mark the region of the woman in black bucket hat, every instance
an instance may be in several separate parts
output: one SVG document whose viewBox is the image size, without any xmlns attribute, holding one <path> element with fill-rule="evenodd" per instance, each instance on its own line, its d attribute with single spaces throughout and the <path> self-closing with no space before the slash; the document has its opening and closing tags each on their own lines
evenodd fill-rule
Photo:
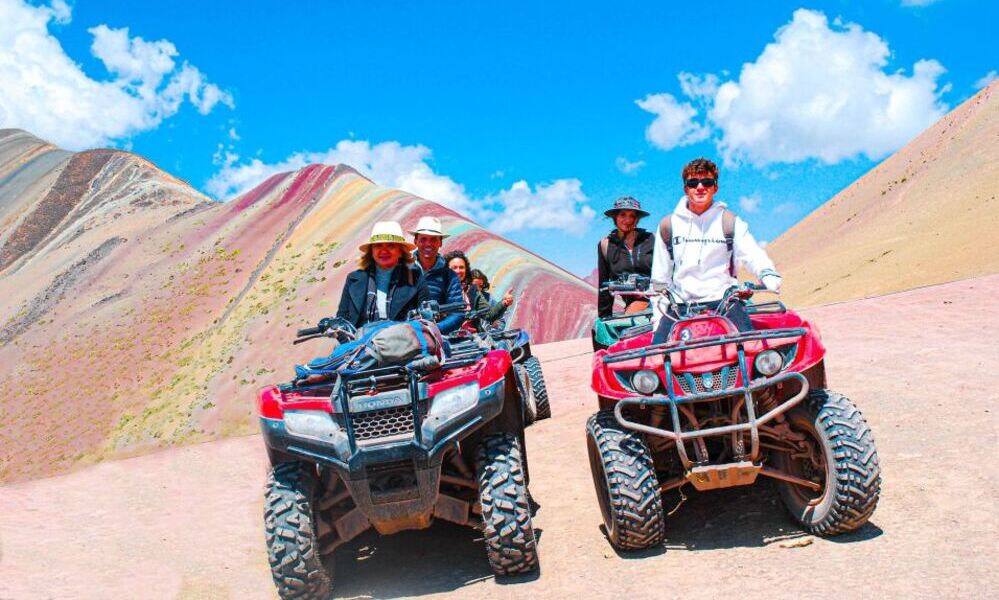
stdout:
<svg viewBox="0 0 999 600">
<path fill-rule="evenodd" d="M 615 228 L 598 243 L 598 265 L 599 283 L 601 287 L 622 275 L 633 273 L 649 277 L 651 273 L 654 243 L 655 239 L 652 233 L 637 226 L 641 218 L 649 216 L 649 212 L 643 211 L 638 200 L 628 195 L 617 199 L 611 208 L 603 213 L 614 221 Z M 608 291 L 600 291 L 598 295 L 598 314 L 601 319 L 612 316 L 614 298 Z M 648 308 L 648 302 L 642 298 L 625 298 L 627 313 L 639 312 Z"/>
</svg>

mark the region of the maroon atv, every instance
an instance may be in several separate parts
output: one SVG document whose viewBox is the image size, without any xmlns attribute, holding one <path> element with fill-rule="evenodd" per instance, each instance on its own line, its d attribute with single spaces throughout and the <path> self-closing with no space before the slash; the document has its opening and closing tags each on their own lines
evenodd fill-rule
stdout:
<svg viewBox="0 0 999 600">
<path fill-rule="evenodd" d="M 402 530 L 428 528 L 435 518 L 481 529 L 490 565 L 497 576 L 530 572 L 538 568 L 536 540 L 532 523 L 522 404 L 509 351 L 484 349 L 417 357 L 403 364 L 374 367 L 358 359 L 367 327 L 358 333 L 343 319 L 324 319 L 320 326 L 299 331 L 298 341 L 323 336 L 345 340 L 328 361 L 320 359 L 297 369 L 294 382 L 261 389 L 258 401 L 260 421 L 271 464 L 266 493 L 265 520 L 266 538 L 273 577 L 282 598 L 326 598 L 333 586 L 333 550 L 372 527 L 385 536 Z"/>
<path fill-rule="evenodd" d="M 663 343 L 654 344 L 651 323 L 624 331 L 619 341 L 593 355 L 592 383 L 601 410 L 587 421 L 587 439 L 591 470 L 609 541 L 620 550 L 646 549 L 664 542 L 665 520 L 661 493 L 690 484 L 699 492 L 753 484 L 761 475 L 775 480 L 785 508 L 804 529 L 823 536 L 853 531 L 866 523 L 877 505 L 881 481 L 878 457 L 871 431 L 857 407 L 845 396 L 827 389 L 823 362 L 825 351 L 816 328 L 778 301 L 746 306 L 755 331 L 741 332 L 723 315 L 729 302 L 743 302 L 764 288 L 747 284 L 743 289 L 732 288 L 713 311 L 704 306 L 682 304 L 672 290 L 649 292 L 649 298 L 678 319 Z"/>
</svg>

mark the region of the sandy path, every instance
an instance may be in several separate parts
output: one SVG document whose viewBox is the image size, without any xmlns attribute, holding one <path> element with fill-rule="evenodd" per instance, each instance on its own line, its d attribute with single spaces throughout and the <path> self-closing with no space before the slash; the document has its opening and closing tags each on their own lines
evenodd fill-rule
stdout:
<svg viewBox="0 0 999 600">
<path fill-rule="evenodd" d="M 529 430 L 533 493 L 542 506 L 534 521 L 540 532 L 541 576 L 498 584 L 492 577 L 474 531 L 440 522 L 429 530 L 382 538 L 367 533 L 337 553 L 337 592 L 343 596 L 389 598 L 447 594 L 455 598 L 680 597 L 831 595 L 850 597 L 986 596 L 999 585 L 996 504 L 999 497 L 999 468 L 990 458 L 997 447 L 999 300 L 999 275 L 885 297 L 812 309 L 806 315 L 821 326 L 829 352 L 827 366 L 832 387 L 855 399 L 875 432 L 883 468 L 884 488 L 880 505 L 870 524 L 854 534 L 826 540 L 804 535 L 785 518 L 769 485 L 700 495 L 694 494 L 669 521 L 666 548 L 639 556 L 617 556 L 604 539 L 586 460 L 583 425 L 595 406 L 589 387 L 588 339 L 539 347 L 557 416 Z M 75 474 L 0 487 L 0 598 L 273 598 L 274 594 L 263 547 L 261 493 L 265 464 L 258 436 L 173 450 L 101 465 Z"/>
</svg>

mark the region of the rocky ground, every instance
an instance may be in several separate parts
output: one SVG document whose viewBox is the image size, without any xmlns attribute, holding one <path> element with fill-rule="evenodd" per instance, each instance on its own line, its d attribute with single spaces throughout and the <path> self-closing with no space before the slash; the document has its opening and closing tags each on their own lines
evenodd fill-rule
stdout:
<svg viewBox="0 0 999 600">
<path fill-rule="evenodd" d="M 804 314 L 823 329 L 831 387 L 850 396 L 862 409 L 876 435 L 883 471 L 882 501 L 869 524 L 853 534 L 825 540 L 804 534 L 784 516 L 771 484 L 706 494 L 691 493 L 668 522 L 668 541 L 662 549 L 635 555 L 617 555 L 605 540 L 586 459 L 583 425 L 596 406 L 589 388 L 589 340 L 577 340 L 539 347 L 556 416 L 528 430 L 534 496 L 542 506 L 534 521 L 540 537 L 541 575 L 505 581 L 493 579 L 475 531 L 439 522 L 428 530 L 381 538 L 369 532 L 337 552 L 337 593 L 344 597 L 566 598 L 761 597 L 985 597 L 999 585 L 996 503 L 999 498 L 999 469 L 990 454 L 997 448 L 999 275 L 876 298 L 810 309 Z M 275 594 L 266 561 L 261 513 L 265 461 L 259 436 L 251 436 L 110 462 L 68 475 L 0 487 L 0 598 L 273 598 Z M 678 496 L 666 497 L 668 510 L 677 505 Z"/>
</svg>

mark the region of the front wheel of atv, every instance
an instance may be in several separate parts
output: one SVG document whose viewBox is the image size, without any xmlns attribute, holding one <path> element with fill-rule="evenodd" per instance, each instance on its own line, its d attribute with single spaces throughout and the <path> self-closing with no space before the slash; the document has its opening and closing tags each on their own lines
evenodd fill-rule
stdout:
<svg viewBox="0 0 999 600">
<path fill-rule="evenodd" d="M 822 491 L 814 491 L 799 485 L 781 481 L 777 483 L 783 503 L 793 518 L 812 534 L 834 535 L 856 530 L 868 521 L 878 502 L 881 482 L 879 460 L 872 434 L 860 411 L 847 397 L 834 392 L 820 389 L 811 391 L 802 404 L 789 412 L 787 417 L 792 429 L 806 435 L 806 448 L 797 457 L 787 453 L 775 453 L 777 467 L 794 476 L 822 484 Z"/>
<path fill-rule="evenodd" d="M 530 378 L 532 391 L 535 397 L 535 401 L 537 414 L 537 420 L 542 420 L 550 418 L 552 416 L 547 389 L 540 361 L 537 357 L 533 356 L 524 361 L 524 365 Z"/>
<path fill-rule="evenodd" d="M 314 514 L 318 498 L 318 480 L 314 466 L 301 462 L 287 462 L 271 468 L 266 488 L 265 511 L 265 526 L 267 549 L 273 577 L 281 599 L 324 599 L 330 596 L 332 588 L 332 579 L 321 559 L 318 537 L 318 524 Z"/>
<path fill-rule="evenodd" d="M 500 576 L 527 573 L 538 569 L 538 562 L 535 533 L 533 528 L 529 501 L 518 438 L 512 434 L 499 433 L 486 436 L 477 448 L 476 463 L 483 522 L 483 529 L 489 562 L 495 574 Z"/>
<path fill-rule="evenodd" d="M 587 444 L 591 471 L 605 527 L 611 544 L 619 550 L 639 550 L 661 545 L 664 540 L 664 515 L 658 482 L 649 448 L 639 435 L 620 427 L 612 410 L 603 410 L 591 416 L 587 423 Z"/>
</svg>

